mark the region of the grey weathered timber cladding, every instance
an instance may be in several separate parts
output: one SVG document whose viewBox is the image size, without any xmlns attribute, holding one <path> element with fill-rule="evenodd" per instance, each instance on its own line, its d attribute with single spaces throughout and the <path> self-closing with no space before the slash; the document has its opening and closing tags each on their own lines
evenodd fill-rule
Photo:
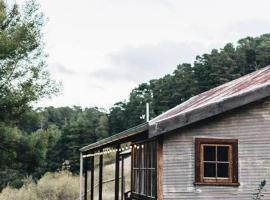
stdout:
<svg viewBox="0 0 270 200">
<path fill-rule="evenodd" d="M 230 200 L 235 199 L 248 200 L 252 199 L 252 193 L 254 193 L 260 182 L 264 177 L 270 168 L 270 97 L 234 110 L 203 121 L 186 128 L 164 136 L 163 151 L 163 194 L 164 200 L 176 200 L 180 199 L 197 200 L 204 199 L 210 200 L 214 199 L 216 200 L 223 199 Z M 234 138 L 239 140 L 239 178 L 240 186 L 194 186 L 194 148 L 194 139 L 197 137 L 207 137 L 230 138 Z M 270 186 L 267 185 L 266 195 L 265 199 L 270 199 Z"/>
</svg>

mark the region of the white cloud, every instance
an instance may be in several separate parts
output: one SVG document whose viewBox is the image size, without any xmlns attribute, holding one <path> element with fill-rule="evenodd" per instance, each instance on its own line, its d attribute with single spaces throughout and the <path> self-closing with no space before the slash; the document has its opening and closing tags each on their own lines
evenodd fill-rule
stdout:
<svg viewBox="0 0 270 200">
<path fill-rule="evenodd" d="M 233 24 L 229 27 L 230 30 L 236 34 L 241 35 L 249 36 L 249 35 L 253 36 L 255 35 L 259 35 L 263 33 L 270 33 L 270 19 L 245 19 L 247 20 L 240 21 Z"/>
<path fill-rule="evenodd" d="M 181 43 L 169 42 L 163 42 L 156 45 L 145 45 L 136 47 L 132 46 L 131 47 L 127 47 L 117 52 L 111 53 L 108 57 L 111 65 L 107 68 L 100 69 L 92 73 L 91 76 L 105 80 L 118 81 L 128 80 L 132 81 L 136 83 L 144 82 L 154 78 L 158 78 L 168 73 L 172 73 L 178 64 L 185 62 L 192 62 L 195 58 L 195 56 L 204 52 L 206 48 L 203 44 L 196 42 L 185 42 Z"/>
<path fill-rule="evenodd" d="M 52 63 L 47 66 L 49 66 L 49 70 L 54 73 L 58 73 L 68 75 L 75 75 L 75 71 L 64 66 L 63 64 L 59 63 L 55 62 L 57 63 Z"/>
</svg>

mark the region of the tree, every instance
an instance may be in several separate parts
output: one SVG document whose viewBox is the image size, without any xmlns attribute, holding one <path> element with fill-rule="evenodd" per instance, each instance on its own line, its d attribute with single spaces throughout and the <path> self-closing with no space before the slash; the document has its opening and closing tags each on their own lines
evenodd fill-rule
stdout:
<svg viewBox="0 0 270 200">
<path fill-rule="evenodd" d="M 88 108 L 82 109 L 78 107 L 68 108 L 70 109 L 65 108 L 64 110 L 69 110 L 69 113 L 73 113 L 73 117 L 66 119 L 66 115 L 59 115 L 60 111 L 63 111 L 63 108 L 57 108 L 49 107 L 50 112 L 43 114 L 47 115 L 48 119 L 58 119 L 53 122 L 58 124 L 61 131 L 61 136 L 57 142 L 49 152 L 48 150 L 47 159 L 47 171 L 56 171 L 61 169 L 64 163 L 69 163 L 69 170 L 74 173 L 79 173 L 79 150 L 80 148 L 96 141 L 104 138 L 108 136 L 108 119 L 107 114 L 97 108 Z M 62 124 L 58 122 L 63 122 L 65 118 L 67 123 Z M 55 117 L 51 117 L 51 115 Z M 59 113 L 56 115 L 54 114 Z"/>
<path fill-rule="evenodd" d="M 219 51 L 215 49 L 209 54 L 205 54 L 201 56 L 197 56 L 196 60 L 194 64 L 194 75 L 197 82 L 198 91 L 196 92 L 200 93 L 227 82 L 237 78 L 241 76 L 239 70 L 239 66 L 236 60 L 236 54 L 234 46 L 230 43 L 224 46 L 224 48 Z"/>
<path fill-rule="evenodd" d="M 270 64 L 270 55 L 269 57 L 270 49 L 270 34 L 264 34 L 259 37 L 251 38 L 253 37 L 247 37 L 242 39 L 238 41 L 238 45 L 236 49 L 237 60 L 239 65 L 241 69 L 241 75 L 243 75 L 251 72 L 266 66 Z"/>
<path fill-rule="evenodd" d="M 44 22 L 43 14 L 39 10 L 39 6 L 33 1 L 28 1 L 24 6 L 20 7 L 16 4 L 8 4 L 5 0 L 0 0 L 0 153 L 1 157 L 0 168 L 0 190 L 8 183 L 14 186 L 20 186 L 24 177 L 30 175 L 37 177 L 41 175 L 46 162 L 45 157 L 49 145 L 48 130 L 39 130 L 40 115 L 31 109 L 32 103 L 43 97 L 53 95 L 57 93 L 58 89 L 57 85 L 50 77 L 46 67 L 46 56 L 43 50 L 44 47 L 42 29 Z M 52 134 L 57 134 L 54 130 Z"/>
<path fill-rule="evenodd" d="M 20 115 L 17 120 L 16 124 L 17 128 L 24 132 L 28 133 L 29 134 L 33 132 L 37 131 L 37 130 L 42 128 L 42 122 L 43 116 L 42 118 L 42 113 L 36 110 L 28 109 L 30 110 L 28 110 Z"/>
<path fill-rule="evenodd" d="M 0 0 L 0 112 L 0 120 L 2 121 L 9 122 L 15 120 L 30 107 L 30 103 L 34 102 L 43 97 L 54 94 L 58 91 L 55 82 L 51 80 L 48 72 L 46 69 L 46 64 L 45 60 L 46 56 L 43 50 L 44 45 L 42 39 L 42 27 L 44 23 L 44 19 L 43 15 L 39 10 L 39 6 L 33 1 L 28 1 L 25 6 L 20 8 L 17 4 L 10 5 L 6 4 L 4 0 Z"/>
<path fill-rule="evenodd" d="M 109 134 L 112 135 L 113 135 L 122 131 L 126 129 L 127 128 L 126 119 L 126 102 L 118 102 L 114 104 L 113 107 L 110 108 L 110 111 L 108 116 L 109 120 Z"/>
<path fill-rule="evenodd" d="M 41 110 L 43 120 L 42 125 L 45 129 L 48 125 L 53 124 L 60 128 L 60 129 L 74 121 L 78 114 L 82 112 L 82 108 L 80 107 L 63 107 L 55 108 L 51 106 L 52 107 L 47 107 Z"/>
<path fill-rule="evenodd" d="M 0 165 L 0 191 L 8 184 L 15 187 L 19 187 L 23 185 L 23 181 L 26 176 L 31 176 L 35 179 L 40 178 L 46 171 L 47 160 L 46 157 L 47 153 L 55 144 L 60 137 L 60 133 L 56 126 L 51 126 L 46 130 L 38 130 L 29 134 L 27 134 L 14 127 L 0 126 L 0 138 L 1 142 L 0 147 L 0 154 L 1 158 Z"/>
<path fill-rule="evenodd" d="M 103 139 L 109 136 L 108 131 L 109 130 L 108 126 L 109 128 L 108 123 L 108 119 L 107 115 L 101 115 L 99 119 L 97 129 L 96 127 L 95 131 L 97 134 L 97 140 Z"/>
<path fill-rule="evenodd" d="M 172 77 L 171 75 L 165 75 L 165 76 L 159 79 L 150 81 L 150 85 L 153 95 L 153 103 L 152 108 L 154 111 L 154 115 L 158 115 L 162 113 L 164 111 L 169 109 L 170 108 L 171 96 L 174 91 L 174 89 Z"/>
<path fill-rule="evenodd" d="M 145 83 L 142 83 L 136 88 L 131 91 L 129 98 L 129 102 L 127 103 L 126 110 L 126 123 L 127 127 L 125 128 L 130 128 L 134 126 L 136 126 L 146 121 L 146 103 L 150 103 L 150 107 L 152 108 L 151 104 L 152 102 L 152 91 L 149 84 Z M 151 114 L 149 115 L 153 116 L 153 114 L 152 110 L 150 110 Z"/>
<path fill-rule="evenodd" d="M 178 65 L 176 70 L 174 71 L 172 75 L 167 75 L 162 78 L 155 80 L 150 81 L 150 87 L 152 91 L 153 95 L 153 103 L 152 108 L 154 111 L 154 115 L 158 115 L 167 110 L 185 101 L 196 94 L 197 90 L 196 83 L 192 66 L 186 63 Z"/>
</svg>

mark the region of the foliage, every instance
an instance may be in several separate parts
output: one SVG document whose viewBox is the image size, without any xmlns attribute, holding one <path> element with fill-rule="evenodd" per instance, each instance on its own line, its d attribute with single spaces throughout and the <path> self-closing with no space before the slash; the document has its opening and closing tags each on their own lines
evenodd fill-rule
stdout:
<svg viewBox="0 0 270 200">
<path fill-rule="evenodd" d="M 46 153 L 55 141 L 59 135 L 57 127 L 50 126 L 45 130 L 39 130 L 39 114 L 31 110 L 32 103 L 43 97 L 53 95 L 58 92 L 57 86 L 54 81 L 50 79 L 45 60 L 46 56 L 43 51 L 42 30 L 44 22 L 43 15 L 39 10 L 39 6 L 33 1 L 28 1 L 24 6 L 20 7 L 16 4 L 8 3 L 4 0 L 0 0 L 0 112 L 0 154 L 1 158 L 0 165 L 0 191 L 8 182 L 11 186 L 20 187 L 23 183 L 23 178 L 31 174 L 36 178 L 40 177 L 44 170 L 46 163 Z"/>
<path fill-rule="evenodd" d="M 264 188 L 266 185 L 266 180 L 264 179 L 265 180 L 261 181 L 258 187 L 257 192 L 253 194 L 253 200 L 261 200 L 262 198 L 263 196 L 264 198 L 263 192 Z"/>
<path fill-rule="evenodd" d="M 257 188 L 255 193 L 253 193 L 253 200 L 259 200 L 263 199 L 264 195 L 265 197 L 264 192 L 266 191 L 265 186 L 266 188 L 267 181 L 265 180 L 269 179 L 270 175 L 270 171 L 268 170 L 265 176 L 258 186 L 258 188 Z"/>
<path fill-rule="evenodd" d="M 9 182 L 10 186 L 19 187 L 23 185 L 23 178 L 32 174 L 34 178 L 39 178 L 45 172 L 46 160 L 46 154 L 48 150 L 54 145 L 60 136 L 60 132 L 58 131 L 57 127 L 53 126 L 50 127 L 46 130 L 39 130 L 30 134 L 25 133 L 16 128 L 12 128 L 4 126 L 0 128 L 1 146 L 0 157 L 1 155 L 0 169 L 1 173 L 0 174 L 1 179 L 0 184 L 0 188 L 3 188 Z"/>
<path fill-rule="evenodd" d="M 46 64 L 45 60 L 46 56 L 43 50 L 42 31 L 42 27 L 44 23 L 43 15 L 39 10 L 39 6 L 33 1 L 28 1 L 22 9 L 16 4 L 11 5 L 6 4 L 4 0 L 0 0 L 0 106 L 1 110 L 0 115 L 0 121 L 9 123 L 14 120 L 16 121 L 20 115 L 29 109 L 31 103 L 42 97 L 57 93 L 56 84 L 50 79 L 48 71 L 46 69 Z"/>
<path fill-rule="evenodd" d="M 79 177 L 71 175 L 69 172 L 61 172 L 57 173 L 48 173 L 43 176 L 37 183 L 30 179 L 29 178 L 25 180 L 25 184 L 19 189 L 14 189 L 10 187 L 5 188 L 0 195 L 0 200 L 44 200 L 48 199 L 49 200 L 76 200 L 79 196 Z"/>
<path fill-rule="evenodd" d="M 48 171 L 54 172 L 62 169 L 64 163 L 69 165 L 65 167 L 74 173 L 79 173 L 79 149 L 84 146 L 108 136 L 108 119 L 107 114 L 97 108 L 89 108 L 83 109 L 79 107 L 67 108 L 69 107 L 57 108 L 50 107 L 42 109 L 28 111 L 23 114 L 23 118 L 18 121 L 17 127 L 9 126 L 5 124 L 0 125 L 0 154 L 1 158 L 0 163 L 0 190 L 8 184 L 13 187 L 19 188 L 23 185 L 25 177 L 30 176 L 35 180 L 41 178 L 44 173 Z"/>
<path fill-rule="evenodd" d="M 122 131 L 127 127 L 126 122 L 126 102 L 118 102 L 117 104 L 116 102 L 110 110 L 110 113 L 108 119 L 109 117 L 109 133 L 110 135 L 121 132 Z"/>
<path fill-rule="evenodd" d="M 47 116 L 46 120 L 44 116 L 44 124 L 51 124 L 53 123 L 58 124 L 62 134 L 55 146 L 51 150 L 47 155 L 48 164 L 47 169 L 49 171 L 56 171 L 62 168 L 63 163 L 69 162 L 69 170 L 77 174 L 79 170 L 79 149 L 84 146 L 103 138 L 108 137 L 108 118 L 106 114 L 97 108 L 90 108 L 82 109 L 78 107 L 70 108 L 55 108 L 49 107 L 50 112 L 49 113 L 47 107 L 44 111 L 46 117 Z M 61 116 L 62 111 L 65 110 L 65 114 Z M 59 116 L 61 117 L 54 117 Z"/>
</svg>

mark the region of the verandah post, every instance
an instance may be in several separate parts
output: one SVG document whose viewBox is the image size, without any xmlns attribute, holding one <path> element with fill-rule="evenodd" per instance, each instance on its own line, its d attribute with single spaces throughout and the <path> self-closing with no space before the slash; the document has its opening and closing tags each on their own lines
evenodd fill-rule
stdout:
<svg viewBox="0 0 270 200">
<path fill-rule="evenodd" d="M 119 150 L 120 148 L 120 147 L 119 143 L 116 147 L 117 151 L 116 152 L 115 169 L 115 200 L 119 200 L 119 166 L 120 154 Z"/>
<path fill-rule="evenodd" d="M 88 189 L 87 182 L 88 176 L 87 178 L 88 172 L 87 174 L 88 166 L 87 167 L 88 163 L 89 165 L 87 157 L 85 160 L 84 158 L 84 171 L 83 169 L 84 175 L 84 200 L 87 200 L 87 195 L 88 191 L 87 187 Z"/>
<path fill-rule="evenodd" d="M 103 181 L 103 155 L 100 155 L 99 164 L 99 200 L 102 200 Z M 102 152 L 102 148 L 100 151 Z"/>
<path fill-rule="evenodd" d="M 121 157 L 121 200 L 124 200 L 124 191 L 125 193 L 124 189 L 125 190 L 124 186 L 125 182 L 124 169 L 124 161 L 125 157 L 123 154 Z"/>
<path fill-rule="evenodd" d="M 90 190 L 91 188 L 90 200 L 94 200 L 94 156 L 92 156 L 90 161 L 91 163 L 90 162 L 91 174 L 91 183 Z"/>
<path fill-rule="evenodd" d="M 80 200 L 82 200 L 82 199 L 83 187 L 82 189 L 83 185 L 82 187 L 83 183 L 83 156 L 81 152 L 80 155 Z"/>
</svg>

